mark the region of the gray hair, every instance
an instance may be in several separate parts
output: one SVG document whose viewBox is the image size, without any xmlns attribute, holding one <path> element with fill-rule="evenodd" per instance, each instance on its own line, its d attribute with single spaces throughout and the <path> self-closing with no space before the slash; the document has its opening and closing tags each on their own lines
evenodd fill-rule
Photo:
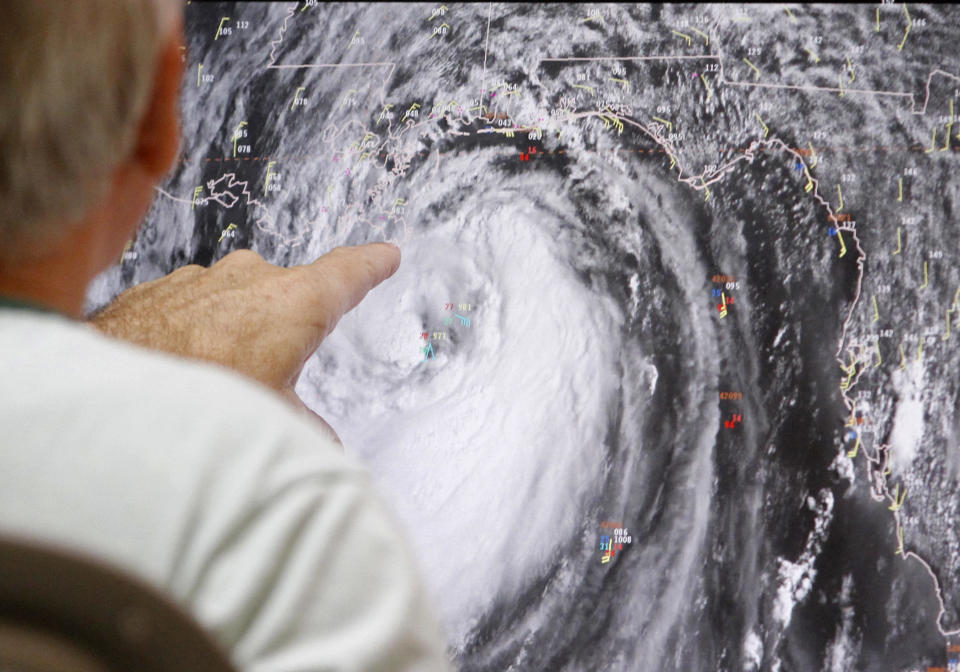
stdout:
<svg viewBox="0 0 960 672">
<path fill-rule="evenodd" d="M 20 2 L 0 1 L 0 261 L 13 261 L 46 248 L 108 194 L 113 171 L 135 148 L 136 135 L 150 98 L 160 47 L 178 21 L 182 3 L 175 0 L 25 0 Z"/>
</svg>

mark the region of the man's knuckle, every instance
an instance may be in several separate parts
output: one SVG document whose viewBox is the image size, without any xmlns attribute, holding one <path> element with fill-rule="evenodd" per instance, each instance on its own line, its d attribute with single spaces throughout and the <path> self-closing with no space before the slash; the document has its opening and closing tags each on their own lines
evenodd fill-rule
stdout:
<svg viewBox="0 0 960 672">
<path fill-rule="evenodd" d="M 258 253 L 249 249 L 239 249 L 231 252 L 221 259 L 221 263 L 236 264 L 250 264 L 264 261 L 262 256 Z"/>
<path fill-rule="evenodd" d="M 169 275 L 188 276 L 193 275 L 203 270 L 204 268 L 203 266 L 196 264 L 188 264 L 177 268 Z"/>
</svg>

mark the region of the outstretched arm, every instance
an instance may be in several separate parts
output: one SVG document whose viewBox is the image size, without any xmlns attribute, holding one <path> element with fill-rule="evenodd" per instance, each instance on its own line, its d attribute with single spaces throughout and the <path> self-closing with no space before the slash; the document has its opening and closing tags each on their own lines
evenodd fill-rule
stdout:
<svg viewBox="0 0 960 672">
<path fill-rule="evenodd" d="M 208 268 L 188 264 L 162 278 L 130 288 L 90 319 L 90 323 L 105 334 L 158 350 L 224 365 L 277 391 L 299 407 L 305 408 L 293 390 L 305 363 L 334 328 L 341 317 L 359 303 L 370 290 L 392 275 L 400 264 L 400 251 L 395 245 L 383 243 L 336 248 L 310 264 L 288 268 L 274 266 L 251 250 L 236 250 Z"/>
</svg>

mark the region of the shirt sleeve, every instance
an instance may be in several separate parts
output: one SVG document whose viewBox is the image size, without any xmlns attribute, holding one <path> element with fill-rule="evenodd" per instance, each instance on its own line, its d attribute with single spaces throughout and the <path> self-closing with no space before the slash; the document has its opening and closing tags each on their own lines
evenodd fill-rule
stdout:
<svg viewBox="0 0 960 672">
<path fill-rule="evenodd" d="M 365 473 L 327 474 L 302 474 L 269 491 L 227 530 L 201 576 L 191 601 L 201 621 L 207 623 L 228 647 L 238 669 L 251 672 L 389 671 L 436 672 L 451 670 L 446 644 L 411 551 L 400 532 L 400 526 L 373 491 Z"/>
</svg>

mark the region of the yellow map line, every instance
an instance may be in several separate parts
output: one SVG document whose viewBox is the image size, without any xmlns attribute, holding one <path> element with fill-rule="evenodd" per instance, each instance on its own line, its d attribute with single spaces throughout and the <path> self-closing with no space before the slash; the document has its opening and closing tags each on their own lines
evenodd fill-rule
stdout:
<svg viewBox="0 0 960 672">
<path fill-rule="evenodd" d="M 712 95 L 712 91 L 707 82 L 705 76 L 701 72 L 700 79 L 703 83 L 707 91 L 706 101 L 709 101 Z"/>
<path fill-rule="evenodd" d="M 898 51 L 902 51 L 902 49 L 906 41 L 912 26 L 912 20 L 909 14 L 906 3 L 904 2 L 903 7 L 908 23 L 902 40 L 898 46 Z"/>
<path fill-rule="evenodd" d="M 861 442 L 861 437 L 858 431 L 857 437 L 854 448 L 847 453 L 848 457 L 855 458 L 858 452 Z"/>
<path fill-rule="evenodd" d="M 756 111 L 755 115 L 758 120 L 763 127 L 765 132 L 764 134 L 764 138 L 766 138 L 769 132 L 769 129 L 760 116 Z"/>
<path fill-rule="evenodd" d="M 300 92 L 305 90 L 305 87 L 302 87 L 302 86 L 297 88 L 295 95 L 291 104 L 291 111 L 293 110 L 298 100 L 298 95 L 299 97 Z"/>
<path fill-rule="evenodd" d="M 688 46 L 692 45 L 691 37 L 687 35 L 675 30 L 671 30 L 671 34 L 672 33 L 686 39 Z"/>
<path fill-rule="evenodd" d="M 897 511 L 901 509 L 904 500 L 906 496 L 906 488 L 903 488 L 902 493 L 900 490 L 900 484 L 896 484 L 893 496 L 893 502 L 888 508 L 892 511 Z"/>
<path fill-rule="evenodd" d="M 946 133 L 945 142 L 944 146 L 940 150 L 941 152 L 949 150 L 949 146 L 950 136 L 951 132 L 954 121 L 954 112 L 953 99 L 951 98 L 949 102 L 950 106 L 950 122 L 946 124 Z"/>
<path fill-rule="evenodd" d="M 695 28 L 691 27 L 692 30 L 703 37 L 705 40 L 705 46 L 709 46 L 709 35 Z"/>
<path fill-rule="evenodd" d="M 653 117 L 654 120 L 659 122 L 667 126 L 668 128 L 668 132 L 672 132 L 672 123 L 664 119 L 657 117 Z"/>
</svg>

